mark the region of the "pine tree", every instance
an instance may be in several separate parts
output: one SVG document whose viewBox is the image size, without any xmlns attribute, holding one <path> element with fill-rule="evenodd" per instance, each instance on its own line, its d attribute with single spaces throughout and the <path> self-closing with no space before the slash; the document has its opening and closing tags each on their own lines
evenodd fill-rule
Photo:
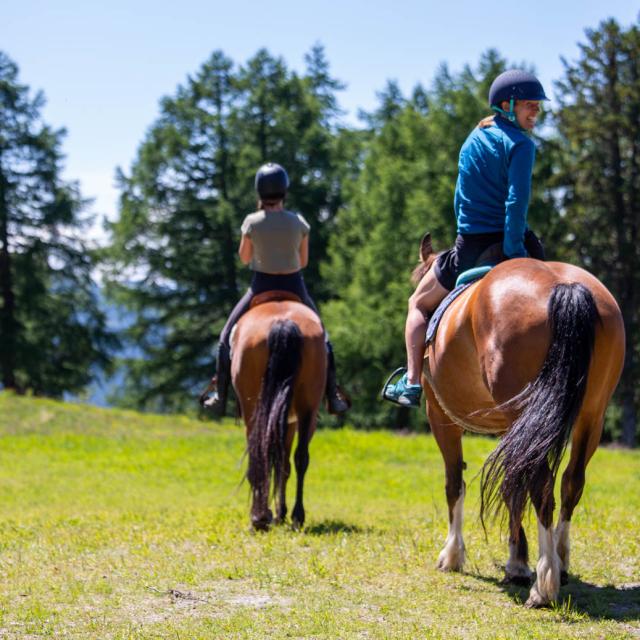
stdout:
<svg viewBox="0 0 640 640">
<path fill-rule="evenodd" d="M 105 318 L 99 307 L 91 275 L 94 261 L 82 234 L 90 221 L 81 214 L 84 204 L 76 185 L 64 182 L 61 177 L 63 130 L 55 130 L 42 122 L 43 93 L 30 96 L 29 88 L 19 82 L 17 65 L 0 51 L 0 367 L 3 387 L 45 395 L 59 396 L 66 391 L 79 391 L 93 379 L 98 367 L 108 366 L 108 350 L 116 344 L 105 329 Z"/>
</svg>

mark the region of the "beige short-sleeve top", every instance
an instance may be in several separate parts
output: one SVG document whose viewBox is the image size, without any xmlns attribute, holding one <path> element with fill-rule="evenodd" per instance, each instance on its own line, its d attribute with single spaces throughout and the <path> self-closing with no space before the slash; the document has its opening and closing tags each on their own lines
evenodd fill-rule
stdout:
<svg viewBox="0 0 640 640">
<path fill-rule="evenodd" d="M 254 271 L 273 274 L 284 273 L 290 273 L 300 270 L 300 246 L 303 239 L 310 232 L 310 226 L 302 215 L 285 210 L 267 212 L 260 210 L 246 216 L 241 227 L 242 234 L 250 237 L 253 247 L 253 256 L 249 266 Z"/>
</svg>

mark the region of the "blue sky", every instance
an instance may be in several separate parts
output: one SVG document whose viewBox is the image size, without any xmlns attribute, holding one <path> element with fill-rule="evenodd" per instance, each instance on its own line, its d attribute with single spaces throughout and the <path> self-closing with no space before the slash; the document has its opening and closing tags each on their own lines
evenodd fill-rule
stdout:
<svg viewBox="0 0 640 640">
<path fill-rule="evenodd" d="M 185 0 L 169 3 L 146 0 L 113 0 L 103 3 L 72 0 L 3 2 L 0 18 L 0 48 L 19 65 L 21 82 L 44 91 L 48 101 L 44 113 L 47 123 L 69 130 L 65 145 L 67 177 L 81 182 L 83 196 L 96 198 L 91 210 L 100 215 L 115 216 L 117 195 L 112 180 L 117 165 L 127 170 L 145 133 L 158 114 L 158 101 L 163 95 L 171 95 L 188 74 L 194 73 L 214 49 L 220 49 L 237 63 L 243 63 L 261 47 L 284 58 L 290 68 L 304 69 L 304 55 L 317 41 L 323 44 L 334 75 L 348 85 L 339 98 L 347 112 L 346 121 L 354 122 L 358 108 L 371 109 L 376 105 L 376 95 L 389 79 L 396 79 L 405 93 L 419 82 L 428 87 L 442 61 L 458 72 L 467 63 L 475 66 L 482 52 L 494 46 L 511 62 L 533 63 L 543 84 L 553 93 L 552 82 L 562 76 L 561 56 L 573 61 L 578 55 L 578 43 L 585 41 L 584 29 L 596 27 L 606 17 L 613 17 L 626 27 L 638 20 L 640 7 L 629 0 L 539 0 L 532 2 L 398 0 L 391 2 L 336 0 L 312 1 Z"/>
</svg>

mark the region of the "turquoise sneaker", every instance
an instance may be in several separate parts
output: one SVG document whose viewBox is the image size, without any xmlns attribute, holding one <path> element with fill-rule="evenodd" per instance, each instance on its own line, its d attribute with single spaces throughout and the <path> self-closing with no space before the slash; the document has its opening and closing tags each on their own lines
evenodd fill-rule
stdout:
<svg viewBox="0 0 640 640">
<path fill-rule="evenodd" d="M 382 393 L 383 400 L 384 399 L 406 407 L 419 407 L 420 403 L 422 388 L 420 384 L 410 384 L 409 385 L 406 370 L 400 369 L 393 373 L 391 378 L 401 371 L 405 371 L 404 375 L 394 384 L 386 383 Z"/>
</svg>

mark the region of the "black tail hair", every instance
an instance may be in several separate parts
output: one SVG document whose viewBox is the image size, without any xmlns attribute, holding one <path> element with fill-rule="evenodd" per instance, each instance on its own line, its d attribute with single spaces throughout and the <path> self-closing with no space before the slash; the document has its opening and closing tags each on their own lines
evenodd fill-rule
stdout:
<svg viewBox="0 0 640 640">
<path fill-rule="evenodd" d="M 522 392 L 499 408 L 517 409 L 519 415 L 483 466 L 481 484 L 481 520 L 484 528 L 486 513 L 497 515 L 505 505 L 517 519 L 524 513 L 531 490 L 541 490 L 535 485 L 546 476 L 547 465 L 554 481 L 574 423 L 583 401 L 594 344 L 596 323 L 600 318 L 591 292 L 580 283 L 554 285 L 548 304 L 548 315 L 551 332 L 551 343 L 541 370 L 536 379 L 527 385 Z M 553 491 L 553 483 L 545 490 Z"/>
<path fill-rule="evenodd" d="M 253 490 L 259 494 L 267 495 L 272 472 L 275 492 L 284 471 L 285 459 L 285 440 L 288 418 L 296 375 L 300 367 L 303 339 L 299 327 L 292 320 L 277 320 L 271 327 L 268 337 L 269 356 L 259 398 L 252 421 L 252 429 L 249 436 L 248 447 L 249 460 L 247 477 Z"/>
</svg>

